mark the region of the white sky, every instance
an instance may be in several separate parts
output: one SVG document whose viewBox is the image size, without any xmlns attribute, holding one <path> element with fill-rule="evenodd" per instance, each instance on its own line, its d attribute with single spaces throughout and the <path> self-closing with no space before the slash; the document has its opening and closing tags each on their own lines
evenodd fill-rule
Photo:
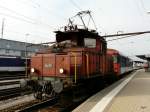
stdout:
<svg viewBox="0 0 150 112">
<path fill-rule="evenodd" d="M 68 18 L 74 16 L 78 12 L 82 10 L 91 10 L 93 17 L 98 28 L 100 35 L 117 33 L 118 31 L 122 31 L 125 33 L 130 32 L 141 31 L 145 31 L 150 30 L 150 14 L 146 13 L 150 10 L 150 0 L 0 0 L 0 31 L 1 29 L 2 19 L 5 18 L 4 37 L 2 38 L 13 40 L 24 41 L 36 43 L 44 42 L 55 41 L 55 35 L 53 31 L 66 24 Z M 137 54 L 145 54 L 150 53 L 150 34 L 146 34 L 141 36 L 136 36 L 124 39 L 108 42 L 108 48 L 114 48 L 129 56 Z"/>
</svg>

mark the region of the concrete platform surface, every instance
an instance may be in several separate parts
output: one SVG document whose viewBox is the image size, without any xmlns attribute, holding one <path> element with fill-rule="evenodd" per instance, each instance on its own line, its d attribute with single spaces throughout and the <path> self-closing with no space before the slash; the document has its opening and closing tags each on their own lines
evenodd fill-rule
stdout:
<svg viewBox="0 0 150 112">
<path fill-rule="evenodd" d="M 134 73 L 129 74 L 128 76 L 122 79 L 105 89 L 99 92 L 91 97 L 75 109 L 74 108 L 73 112 L 150 112 L 150 72 L 144 72 L 144 70 L 139 70 Z"/>
<path fill-rule="evenodd" d="M 111 102 L 105 109 L 104 112 L 150 112 L 150 72 L 139 71 L 133 79 L 129 82 L 126 87 L 119 92 L 119 93 Z"/>
</svg>

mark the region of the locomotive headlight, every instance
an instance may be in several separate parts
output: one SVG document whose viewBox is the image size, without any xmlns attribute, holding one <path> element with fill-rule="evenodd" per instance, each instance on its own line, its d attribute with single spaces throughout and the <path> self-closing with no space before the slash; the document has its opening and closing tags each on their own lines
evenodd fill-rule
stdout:
<svg viewBox="0 0 150 112">
<path fill-rule="evenodd" d="M 31 73 L 34 73 L 35 71 L 35 69 L 33 68 L 31 68 Z"/>
<path fill-rule="evenodd" d="M 60 68 L 59 71 L 59 73 L 63 74 L 64 73 L 64 69 L 62 68 Z"/>
</svg>

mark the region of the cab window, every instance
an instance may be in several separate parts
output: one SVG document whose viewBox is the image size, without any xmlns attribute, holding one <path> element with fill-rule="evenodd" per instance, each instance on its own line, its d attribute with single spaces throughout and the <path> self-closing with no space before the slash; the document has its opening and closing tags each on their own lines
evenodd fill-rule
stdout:
<svg viewBox="0 0 150 112">
<path fill-rule="evenodd" d="M 90 48 L 95 48 L 96 46 L 96 39 L 86 38 L 84 38 L 84 43 L 85 47 Z"/>
</svg>

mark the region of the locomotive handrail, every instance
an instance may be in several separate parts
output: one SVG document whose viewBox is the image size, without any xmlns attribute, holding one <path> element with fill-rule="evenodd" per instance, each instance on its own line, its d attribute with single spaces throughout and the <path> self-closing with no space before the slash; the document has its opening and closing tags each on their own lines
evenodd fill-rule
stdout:
<svg viewBox="0 0 150 112">
<path fill-rule="evenodd" d="M 74 81 L 76 84 L 77 78 L 77 64 L 76 60 L 77 62 L 77 57 L 75 53 L 71 52 L 71 54 L 75 57 L 74 62 L 75 60 L 74 67 L 75 67 L 74 70 L 75 68 L 74 73 Z"/>
<path fill-rule="evenodd" d="M 86 59 L 87 63 L 86 62 L 87 71 L 87 75 L 89 79 L 89 57 L 87 53 L 86 55 Z"/>
<path fill-rule="evenodd" d="M 76 59 L 77 61 L 76 57 L 77 58 L 75 54 L 75 82 L 76 84 L 77 76 L 77 70 L 76 65 L 77 67 Z"/>
</svg>

